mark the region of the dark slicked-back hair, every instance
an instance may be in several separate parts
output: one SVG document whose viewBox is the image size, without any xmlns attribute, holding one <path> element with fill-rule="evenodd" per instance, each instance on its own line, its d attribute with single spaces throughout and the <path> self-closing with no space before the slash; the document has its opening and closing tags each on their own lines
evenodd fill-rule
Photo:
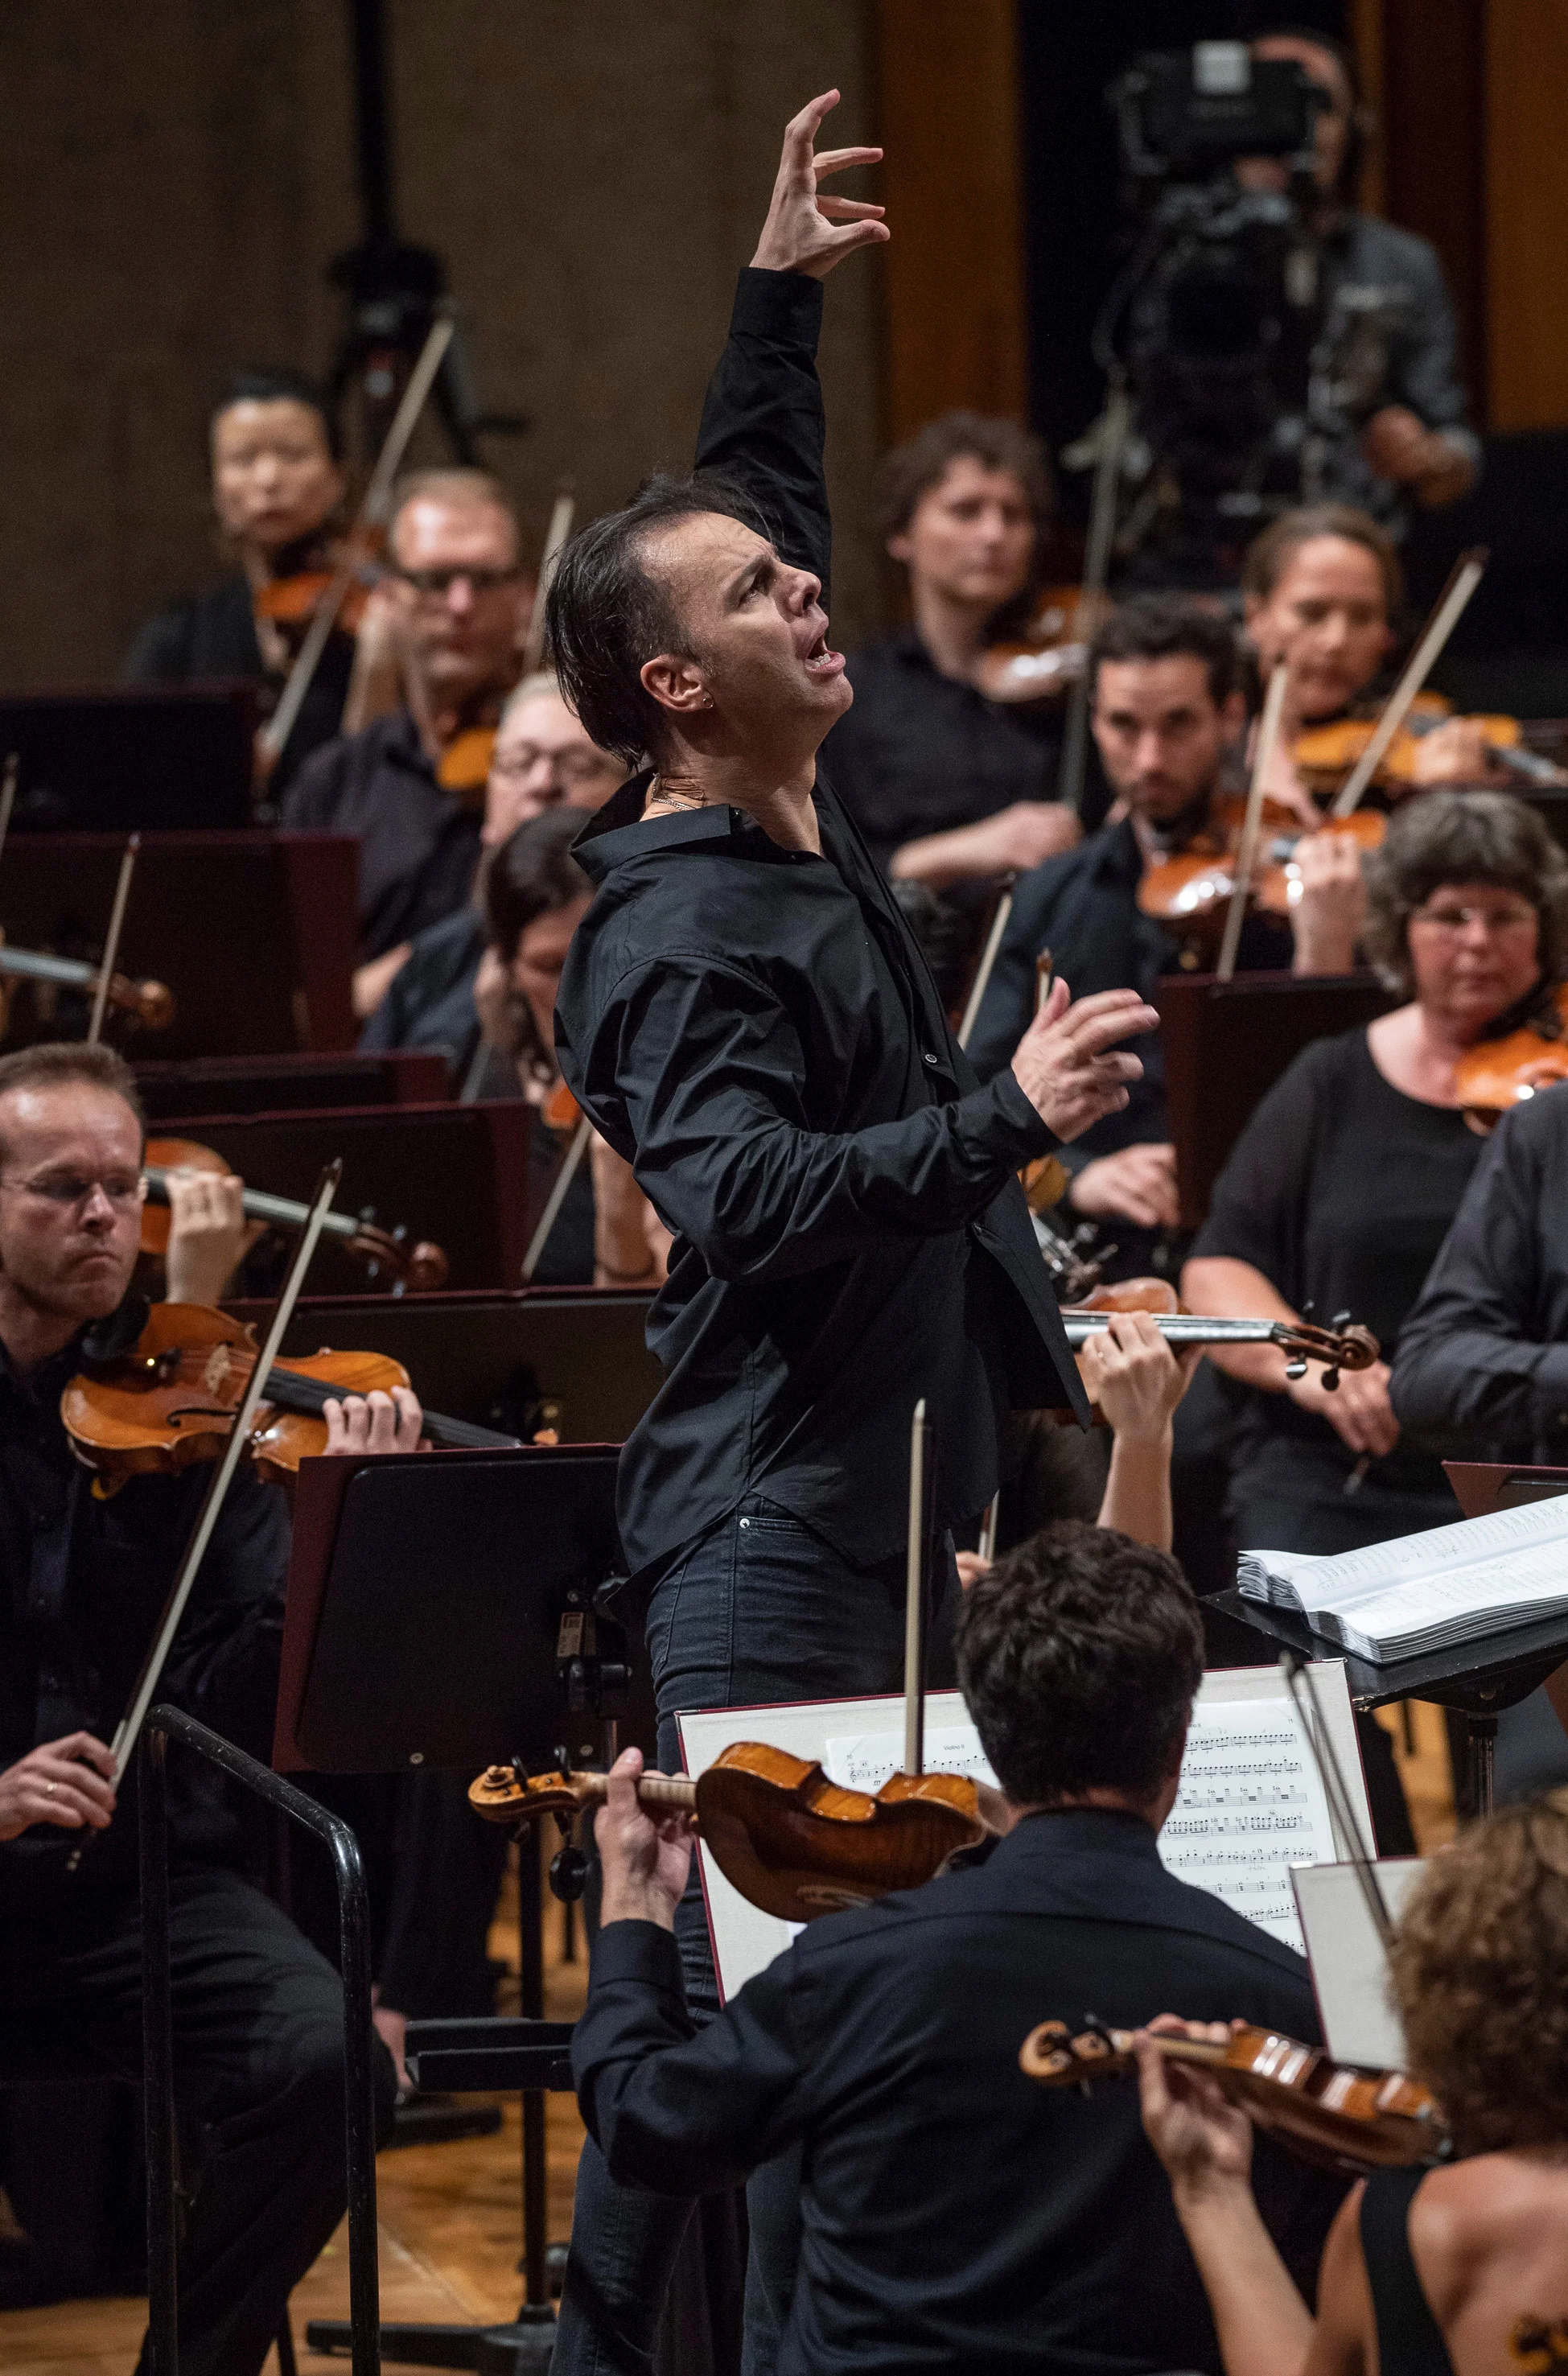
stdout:
<svg viewBox="0 0 1568 2376">
<path fill-rule="evenodd" d="M 42 1043 L 15 1051 L 0 1059 L 0 1099 L 17 1090 L 46 1090 L 82 1083 L 118 1097 L 131 1110 L 145 1141 L 145 1115 L 134 1073 L 120 1052 L 102 1043 L 62 1042 Z M 0 1168 L 4 1165 L 6 1149 L 0 1136 Z"/>
<path fill-rule="evenodd" d="M 572 845 L 586 822 L 583 810 L 561 804 L 520 824 L 492 855 L 483 876 L 483 904 L 488 936 L 505 962 L 510 964 L 524 933 L 540 918 L 567 907 L 591 890 L 590 881 L 571 854 Z"/>
<path fill-rule="evenodd" d="M 1088 662 L 1091 696 L 1096 687 L 1102 663 L 1191 656 L 1204 663 L 1210 695 L 1217 707 L 1242 683 L 1242 659 L 1236 634 L 1225 616 L 1192 600 L 1173 595 L 1150 594 L 1133 598 L 1116 607 L 1092 640 Z"/>
<path fill-rule="evenodd" d="M 330 456 L 335 460 L 342 459 L 342 439 L 337 419 L 319 388 L 305 374 L 283 366 L 258 366 L 241 369 L 232 374 L 214 403 L 209 415 L 209 430 L 220 415 L 241 402 L 295 402 L 314 412 L 320 421 Z"/>
<path fill-rule="evenodd" d="M 1203 1633 L 1195 1598 L 1175 1560 L 1110 1529 L 1063 1520 L 1004 1555 L 966 1595 L 956 1632 L 958 1674 L 965 1699 L 1002 1788 L 1015 1804 L 1049 1805 L 1080 1798 L 1091 1788 L 1115 1789 L 1139 1804 L 1153 1800 L 1171 1770 L 1203 1671 Z"/>
<path fill-rule="evenodd" d="M 594 522 L 569 541 L 562 554 L 547 603 L 547 640 L 563 693 L 591 740 L 635 769 L 647 755 L 657 756 L 664 738 L 664 713 L 640 683 L 640 668 L 661 652 L 690 656 L 691 644 L 664 582 L 644 564 L 644 548 L 650 534 L 680 519 L 708 512 L 737 520 L 770 541 L 773 527 L 742 480 L 715 469 L 685 477 L 659 474 L 647 480 L 628 505 Z"/>
</svg>

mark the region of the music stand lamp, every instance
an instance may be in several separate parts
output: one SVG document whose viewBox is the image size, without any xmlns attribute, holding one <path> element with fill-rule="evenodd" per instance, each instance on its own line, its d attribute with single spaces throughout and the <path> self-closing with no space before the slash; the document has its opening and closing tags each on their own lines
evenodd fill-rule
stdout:
<svg viewBox="0 0 1568 2376">
<path fill-rule="evenodd" d="M 359 1774 L 447 1769 L 471 1777 L 489 1764 L 516 1764 L 531 1771 L 614 1759 L 616 1705 L 628 1678 L 624 1636 L 595 1606 L 599 1587 L 619 1573 L 614 1447 L 575 1445 L 309 1461 L 300 1467 L 273 1764 L 278 1768 Z M 554 2344 L 547 2262 L 544 2091 L 571 2091 L 570 2024 L 544 2022 L 538 1824 L 519 1851 L 520 2018 L 410 2022 L 405 2056 L 416 2085 L 452 2091 L 520 2089 L 524 2299 L 515 2322 L 496 2326 L 382 2323 L 381 2358 L 390 2363 L 475 2370 L 484 2376 L 542 2376 Z M 580 1894 L 585 1859 L 566 1847 L 552 1864 L 552 1885 L 564 1898 Z M 311 2321 L 306 2346 L 325 2353 L 350 2347 L 346 2322 Z"/>
</svg>

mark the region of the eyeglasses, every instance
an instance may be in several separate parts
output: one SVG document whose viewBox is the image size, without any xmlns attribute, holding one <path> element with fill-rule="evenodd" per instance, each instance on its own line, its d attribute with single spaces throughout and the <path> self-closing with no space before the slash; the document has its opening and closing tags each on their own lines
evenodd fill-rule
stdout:
<svg viewBox="0 0 1568 2376">
<path fill-rule="evenodd" d="M 1452 937 L 1473 924 L 1479 924 L 1491 935 L 1520 933 L 1537 926 L 1538 920 L 1536 909 L 1520 903 L 1495 909 L 1455 905 L 1415 910 L 1409 921 Z"/>
<path fill-rule="evenodd" d="M 464 582 L 475 597 L 494 591 L 517 581 L 520 574 L 517 566 L 504 569 L 461 566 L 447 568 L 399 569 L 396 575 L 422 599 L 445 600 L 456 583 Z"/>
<path fill-rule="evenodd" d="M 92 1179 L 65 1172 L 47 1173 L 30 1180 L 0 1180 L 0 1189 L 23 1194 L 63 1209 L 84 1207 L 99 1191 L 113 1209 L 123 1210 L 144 1202 L 148 1187 L 144 1175 L 118 1173 Z"/>
<path fill-rule="evenodd" d="M 616 764 L 596 751 L 571 750 L 552 752 L 523 744 L 496 753 L 490 770 L 493 778 L 522 780 L 542 763 L 549 766 L 552 780 L 569 789 L 593 780 Z"/>
</svg>

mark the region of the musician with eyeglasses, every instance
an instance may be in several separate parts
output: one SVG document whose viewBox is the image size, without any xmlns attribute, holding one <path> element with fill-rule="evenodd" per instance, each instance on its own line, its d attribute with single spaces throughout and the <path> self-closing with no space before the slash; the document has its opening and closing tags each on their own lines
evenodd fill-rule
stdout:
<svg viewBox="0 0 1568 2376">
<path fill-rule="evenodd" d="M 482 470 L 444 469 L 419 473 L 401 482 L 389 529 L 389 565 L 360 623 L 358 677 L 345 719 L 351 731 L 313 756 L 283 800 L 284 826 L 350 833 L 360 837 L 359 962 L 354 987 L 356 1013 L 373 1013 L 417 933 L 460 909 L 468 900 L 481 844 L 484 787 L 450 789 L 440 779 L 444 757 L 468 730 L 493 730 L 520 671 L 531 588 L 520 564 L 518 524 L 502 482 Z"/>
<path fill-rule="evenodd" d="M 140 1236 L 144 1123 L 131 1070 L 107 1047 L 59 1044 L 25 1049 L 0 1060 L 0 2024 L 7 2075 L 80 2077 L 84 2063 L 139 2079 L 141 1982 L 135 1769 L 115 1790 L 112 1745 L 211 1477 L 206 1467 L 133 1477 L 105 1498 L 75 1458 L 60 1411 L 63 1388 L 86 1364 L 136 1342 L 147 1307 L 130 1289 Z M 293 2288 L 344 2212 L 341 1984 L 329 1963 L 243 1873 L 244 1840 L 213 1769 L 174 1756 L 170 1763 L 170 1871 L 175 2083 L 186 2216 L 180 2253 L 179 2346 L 184 2376 L 258 2376 Z M 282 1491 L 243 1465 L 224 1503 L 160 1683 L 160 1695 L 263 1759 L 270 1755 L 289 1550 L 289 1510 Z M 329 1452 L 408 1451 L 419 1443 L 422 1415 L 410 1392 L 329 1407 Z M 393 2065 L 376 2049 L 380 2115 L 391 2110 Z"/>
<path fill-rule="evenodd" d="M 1459 1105 L 1454 1070 L 1464 1051 L 1498 1031 L 1568 964 L 1568 864 L 1535 810 L 1506 795 L 1438 790 L 1399 810 L 1368 867 L 1367 952 L 1405 1002 L 1367 1026 L 1308 1047 L 1260 1104 L 1227 1162 L 1182 1276 L 1182 1298 L 1194 1311 L 1287 1318 L 1311 1306 L 1324 1323 L 1347 1310 L 1376 1333 L 1384 1358 L 1327 1393 L 1317 1371 L 1293 1380 L 1275 1348 L 1212 1348 L 1209 1358 L 1248 1388 L 1229 1489 L 1229 1515 L 1241 1547 L 1335 1554 L 1455 1520 L 1456 1506 L 1437 1456 L 1406 1436 L 1390 1396 L 1390 1364 L 1483 1149 Z M 1395 1853 L 1412 1849 L 1385 1737 L 1370 1725 L 1362 1735 L 1381 1847 Z"/>
</svg>

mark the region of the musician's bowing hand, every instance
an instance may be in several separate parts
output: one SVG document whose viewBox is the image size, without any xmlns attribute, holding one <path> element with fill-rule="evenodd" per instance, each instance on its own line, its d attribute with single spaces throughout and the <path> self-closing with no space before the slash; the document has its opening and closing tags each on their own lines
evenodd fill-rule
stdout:
<svg viewBox="0 0 1568 2376">
<path fill-rule="evenodd" d="M 1144 1065 L 1136 1056 L 1119 1051 L 1117 1042 L 1158 1029 L 1159 1016 L 1133 990 L 1116 990 L 1097 993 L 1071 1004 L 1069 985 L 1058 977 L 1046 1002 L 1027 1030 L 1013 1059 L 1012 1069 L 1028 1099 L 1060 1141 L 1071 1141 L 1098 1120 L 1128 1105 L 1129 1085 L 1142 1077 Z"/>
<path fill-rule="evenodd" d="M 1294 944 L 1293 969 L 1298 975 L 1346 973 L 1355 968 L 1357 945 L 1365 925 L 1366 897 L 1360 848 L 1348 835 L 1316 831 L 1303 836 L 1297 843 L 1294 859 L 1297 878 L 1289 914 Z"/>
<path fill-rule="evenodd" d="M 857 165 L 879 162 L 884 151 L 878 147 L 849 148 L 813 154 L 814 140 L 826 116 L 838 104 L 839 93 L 834 89 L 815 98 L 787 125 L 779 167 L 769 208 L 752 262 L 754 268 L 800 273 L 821 279 L 850 252 L 889 239 L 880 205 L 819 195 L 818 184 L 826 176 Z"/>
<path fill-rule="evenodd" d="M 364 1397 L 350 1395 L 325 1400 L 323 1408 L 328 1435 L 325 1452 L 327 1456 L 413 1452 L 430 1447 L 422 1440 L 422 1408 L 410 1388 L 398 1386 L 387 1393 L 378 1389 Z"/>
<path fill-rule="evenodd" d="M 1175 1229 L 1180 1221 L 1175 1146 L 1163 1142 L 1144 1142 L 1092 1160 L 1072 1178 L 1067 1199 L 1074 1211 L 1084 1217 L 1127 1219 L 1146 1229 Z"/>
<path fill-rule="evenodd" d="M 672 1931 L 674 1911 L 687 1885 L 692 1852 L 691 1818 L 681 1812 L 657 1815 L 639 1802 L 636 1785 L 644 1766 L 640 1751 L 628 1747 L 617 1759 L 608 1776 L 607 1800 L 595 1820 L 595 1838 L 602 1865 L 601 1924 L 622 1919 L 643 1919 Z"/>
<path fill-rule="evenodd" d="M 1252 2123 L 1245 2113 L 1229 2104 L 1215 2081 L 1199 2067 L 1172 2061 L 1161 2055 L 1153 2041 L 1155 2034 L 1174 2034 L 1214 2044 L 1224 2044 L 1229 2035 L 1224 2024 L 1188 2023 L 1173 2015 L 1162 2015 L 1135 2034 L 1141 2114 L 1146 2134 L 1164 2167 L 1179 2203 L 1199 2196 L 1248 2189 L 1252 2156 Z"/>
<path fill-rule="evenodd" d="M 0 1843 L 14 1840 L 33 1824 L 47 1824 L 68 1829 L 106 1829 L 115 1811 L 115 1792 L 111 1779 L 113 1763 L 112 1752 L 90 1733 L 79 1731 L 37 1746 L 0 1774 Z"/>
</svg>

